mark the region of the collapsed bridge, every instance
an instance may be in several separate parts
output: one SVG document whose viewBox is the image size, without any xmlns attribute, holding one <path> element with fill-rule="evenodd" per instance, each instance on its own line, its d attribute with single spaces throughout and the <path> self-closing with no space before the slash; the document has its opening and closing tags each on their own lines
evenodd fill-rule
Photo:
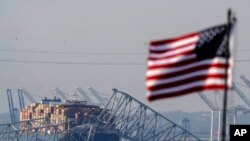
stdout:
<svg viewBox="0 0 250 141">
<path fill-rule="evenodd" d="M 105 138 L 105 141 L 175 141 L 197 141 L 201 140 L 191 133 L 154 110 L 139 101 L 128 94 L 117 90 L 118 89 L 113 89 L 113 94 L 104 107 L 101 108 L 102 110 L 99 115 L 91 118 L 94 119 L 90 121 L 90 122 L 78 125 L 67 130 L 63 130 L 59 127 L 63 125 L 67 125 L 75 121 L 70 120 L 60 123 L 55 123 L 51 121 L 47 116 L 42 119 L 31 119 L 23 121 L 12 123 L 0 125 L 0 141 L 23 141 L 21 140 L 30 141 L 103 141 Z"/>
</svg>

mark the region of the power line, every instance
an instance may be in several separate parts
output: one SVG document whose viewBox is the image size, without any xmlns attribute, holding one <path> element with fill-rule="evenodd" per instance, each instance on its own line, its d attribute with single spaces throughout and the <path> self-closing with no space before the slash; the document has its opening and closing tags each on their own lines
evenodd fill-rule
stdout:
<svg viewBox="0 0 250 141">
<path fill-rule="evenodd" d="M 73 55 L 98 55 L 102 56 L 113 55 L 118 55 L 116 56 L 121 55 L 147 55 L 147 53 L 130 52 L 74 52 L 58 51 L 45 51 L 29 50 L 12 49 L 6 49 L 2 48 L 1 50 L 0 48 L 0 51 L 9 52 L 25 53 L 29 53 L 46 54 L 56 54 Z M 246 53 L 250 52 L 250 50 L 246 50 L 248 49 L 244 50 L 237 50 L 236 52 L 242 53 Z"/>
<path fill-rule="evenodd" d="M 246 49 L 242 50 L 236 50 L 236 52 L 250 52 L 250 50 Z"/>
<path fill-rule="evenodd" d="M 0 62 L 4 62 L 17 63 L 23 63 L 38 64 L 55 64 L 70 65 L 98 65 L 102 66 L 100 65 L 105 66 L 103 65 L 114 66 L 124 65 L 127 66 L 131 65 L 134 66 L 145 65 L 145 63 L 108 63 L 92 62 L 67 62 L 51 61 L 37 61 L 21 60 L 16 60 L 4 59 L 0 59 Z"/>
<path fill-rule="evenodd" d="M 10 49 L 0 49 L 0 51 L 11 52 L 27 53 L 31 53 L 46 54 L 62 54 L 77 55 L 146 55 L 142 53 L 128 53 L 124 52 L 120 53 L 122 52 L 117 53 L 105 52 L 100 53 L 96 52 L 71 52 L 55 51 L 40 51 L 30 50 L 26 50 Z"/>
<path fill-rule="evenodd" d="M 239 60 L 235 60 L 235 62 L 249 62 L 250 60 L 250 59 L 243 59 Z"/>
<path fill-rule="evenodd" d="M 64 65 L 87 65 L 104 66 L 144 66 L 147 64 L 145 63 L 125 63 L 127 62 L 121 63 L 104 62 L 68 62 L 52 61 L 38 61 L 22 60 L 18 60 L 4 59 L 0 59 L 0 62 L 18 63 L 22 63 L 37 64 L 56 64 L 61 65 L 59 64 Z M 235 60 L 235 62 L 250 62 L 250 58 L 249 60 L 245 59 L 247 60 Z"/>
<path fill-rule="evenodd" d="M 31 37 L 25 38 L 27 37 L 13 36 L 8 36 L 0 35 L 0 37 L 8 40 L 17 41 L 17 42 L 21 40 L 36 41 L 54 41 L 67 43 L 68 42 L 75 42 L 75 41 L 87 43 L 92 43 L 103 44 L 107 43 L 111 44 L 109 43 L 122 44 L 146 44 L 150 43 L 148 41 L 140 40 L 141 39 L 133 40 L 135 39 L 131 40 L 93 40 L 89 39 L 91 40 L 85 39 L 75 39 L 77 38 L 72 39 L 56 38 L 41 38 Z"/>
</svg>

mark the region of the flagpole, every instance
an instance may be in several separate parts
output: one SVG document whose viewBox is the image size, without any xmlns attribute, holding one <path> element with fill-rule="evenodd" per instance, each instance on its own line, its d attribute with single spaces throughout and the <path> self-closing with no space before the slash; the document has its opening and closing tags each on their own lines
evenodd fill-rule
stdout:
<svg viewBox="0 0 250 141">
<path fill-rule="evenodd" d="M 230 35 L 231 25 L 232 13 L 231 9 L 229 9 L 227 15 L 227 32 L 226 47 L 225 46 L 226 52 L 225 54 L 226 58 L 225 56 L 226 61 L 225 76 L 226 76 L 225 79 L 224 98 L 223 96 L 223 106 L 222 123 L 222 131 L 221 133 L 222 137 L 222 141 L 226 141 L 227 122 L 227 110 L 228 88 L 228 73 L 229 57 L 230 40 Z"/>
</svg>

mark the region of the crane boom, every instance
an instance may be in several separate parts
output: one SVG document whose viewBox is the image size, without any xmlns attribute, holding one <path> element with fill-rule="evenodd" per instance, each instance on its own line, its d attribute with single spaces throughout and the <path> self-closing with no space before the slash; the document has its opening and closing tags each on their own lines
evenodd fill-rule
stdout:
<svg viewBox="0 0 250 141">
<path fill-rule="evenodd" d="M 28 98 L 30 102 L 35 103 L 37 102 L 35 100 L 25 88 L 21 88 L 22 93 Z"/>
<path fill-rule="evenodd" d="M 236 92 L 246 104 L 250 107 L 250 101 L 241 90 L 237 87 L 235 83 L 233 83 L 233 88 Z"/>
<path fill-rule="evenodd" d="M 11 123 L 15 122 L 14 113 L 14 105 L 12 96 L 11 89 L 7 89 L 7 93 L 9 108 L 9 110 Z"/>
<path fill-rule="evenodd" d="M 63 91 L 61 89 L 57 88 L 55 88 L 54 91 L 60 96 L 61 96 L 62 99 L 67 100 L 67 98 Z"/>
<path fill-rule="evenodd" d="M 211 110 L 218 110 L 218 107 L 215 106 L 212 102 L 212 101 L 207 98 L 204 93 L 200 92 L 198 92 L 199 95 L 204 102 L 208 105 Z"/>
<path fill-rule="evenodd" d="M 250 82 L 243 73 L 242 75 L 241 73 L 240 77 L 247 85 L 250 89 Z"/>
<path fill-rule="evenodd" d="M 106 100 L 98 94 L 98 93 L 94 88 L 90 87 L 88 87 L 89 91 L 95 96 L 101 105 L 105 105 L 106 104 Z"/>
<path fill-rule="evenodd" d="M 77 90 L 84 98 L 87 102 L 89 102 L 93 103 L 93 99 L 92 101 L 91 99 L 84 90 L 80 87 L 78 87 Z"/>
<path fill-rule="evenodd" d="M 25 106 L 24 98 L 23 97 L 23 93 L 21 89 L 18 89 L 18 95 L 20 108 L 21 112 L 24 108 Z"/>
</svg>

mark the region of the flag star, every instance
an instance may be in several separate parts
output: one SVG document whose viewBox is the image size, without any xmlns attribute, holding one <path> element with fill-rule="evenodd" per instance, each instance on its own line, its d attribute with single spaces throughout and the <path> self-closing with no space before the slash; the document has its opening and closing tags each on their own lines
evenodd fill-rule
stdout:
<svg viewBox="0 0 250 141">
<path fill-rule="evenodd" d="M 214 30 L 211 32 L 212 36 L 212 37 L 216 36 L 216 32 Z"/>
</svg>

